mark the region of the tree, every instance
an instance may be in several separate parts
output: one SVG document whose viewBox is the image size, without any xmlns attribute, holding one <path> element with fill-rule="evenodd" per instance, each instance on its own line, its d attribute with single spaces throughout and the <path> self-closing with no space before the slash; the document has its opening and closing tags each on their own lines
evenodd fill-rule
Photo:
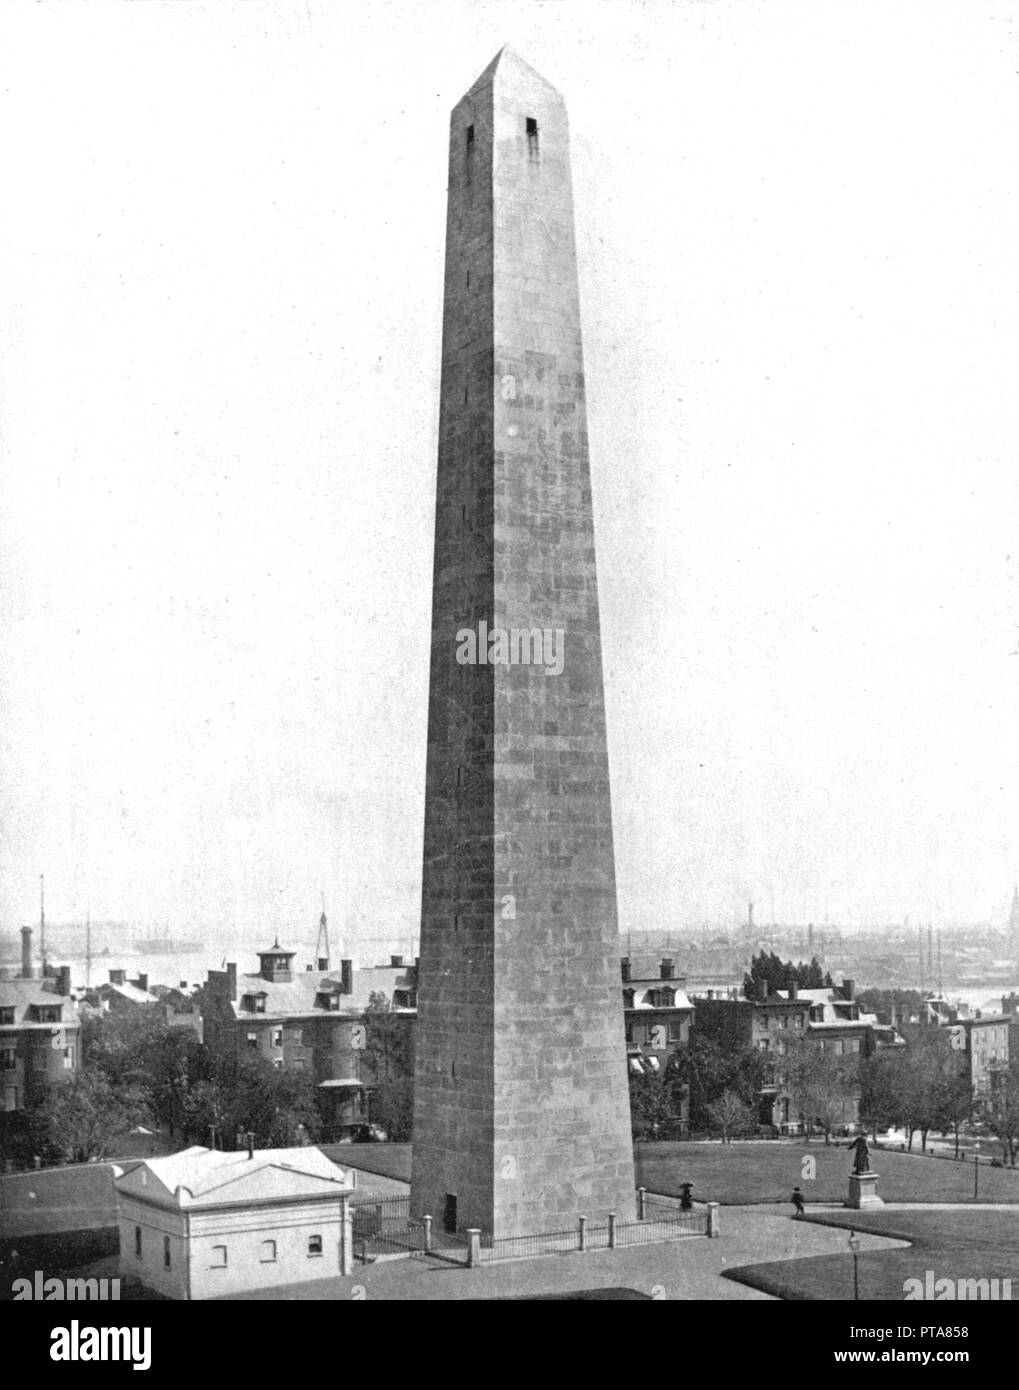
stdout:
<svg viewBox="0 0 1019 1390">
<path fill-rule="evenodd" d="M 146 1119 L 148 1114 L 144 1093 L 136 1087 L 116 1089 L 101 1071 L 83 1069 L 69 1082 L 56 1089 L 42 1108 L 52 1144 L 72 1162 L 81 1162 L 104 1157 L 113 1141 Z"/>
<path fill-rule="evenodd" d="M 734 1091 L 726 1089 L 720 1097 L 708 1106 L 708 1114 L 714 1128 L 719 1129 L 722 1143 L 731 1143 L 732 1135 L 748 1131 L 753 1128 L 754 1113 L 750 1106 Z"/>
<path fill-rule="evenodd" d="M 925 1148 L 930 1130 L 942 1131 L 953 1126 L 952 1114 L 957 1112 L 963 1093 L 956 1080 L 962 1069 L 959 1054 L 953 1048 L 950 1030 L 930 1025 L 910 1025 L 900 1029 L 906 1047 L 896 1050 L 898 1061 L 896 1083 L 899 1116 L 897 1121 L 907 1132 L 907 1149 L 911 1148 L 914 1133 L 920 1132 L 922 1152 Z"/>
<path fill-rule="evenodd" d="M 787 1065 L 790 1086 L 801 1114 L 807 1137 L 817 1128 L 823 1133 L 826 1145 L 830 1144 L 832 1131 L 847 1125 L 853 1121 L 852 1107 L 846 1102 L 856 1093 L 858 1072 L 855 1058 L 841 1057 L 821 1047 L 816 1039 L 803 1039 L 792 1048 Z"/>
<path fill-rule="evenodd" d="M 859 1110 L 861 1121 L 872 1133 L 876 1144 L 878 1131 L 888 1129 L 896 1123 L 898 1074 L 894 1049 L 879 1049 L 861 1061 L 859 1072 L 860 1094 Z"/>
<path fill-rule="evenodd" d="M 681 1110 L 681 1099 L 676 1093 L 676 1083 L 672 1080 L 667 1080 L 664 1074 L 648 1070 L 638 1073 L 631 1070 L 629 1077 L 631 1128 L 634 1139 L 645 1140 L 654 1138 L 665 1127 L 675 1121 Z"/>
<path fill-rule="evenodd" d="M 1015 1168 L 1019 1157 L 1019 1058 L 1011 1058 L 1008 1072 L 1002 1076 L 1000 1086 L 986 1112 L 987 1123 L 994 1134 L 1001 1140 L 1004 1162 Z"/>
<path fill-rule="evenodd" d="M 372 1120 L 386 1131 L 388 1138 L 395 1142 L 407 1142 L 411 1139 L 413 1116 L 413 1082 L 414 1060 L 413 1035 L 408 1017 L 393 1009 L 386 995 L 381 992 L 372 992 L 365 1014 L 366 1042 L 364 1053 L 364 1072 L 371 1085 L 370 1100 Z"/>
<path fill-rule="evenodd" d="M 153 1119 L 173 1136 L 194 1137 L 195 1132 L 189 1117 L 194 1109 L 188 1100 L 189 1090 L 200 1082 L 212 1081 L 215 1070 L 211 1056 L 192 1029 L 170 1026 L 157 1005 L 137 1009 L 88 1015 L 83 1022 L 82 1047 L 83 1066 L 104 1076 L 114 1089 L 132 1088 L 145 1093 Z M 199 1131 L 197 1138 L 207 1138 L 205 1131 Z"/>
<path fill-rule="evenodd" d="M 715 1126 L 709 1108 L 729 1089 L 751 1107 L 755 1105 L 761 1089 L 768 1079 L 769 1064 L 763 1053 L 747 1045 L 725 1046 L 710 1035 L 693 1030 L 687 1043 L 676 1049 L 667 1066 L 667 1077 L 670 1082 L 687 1088 L 689 1096 L 690 1124 L 693 1129 L 711 1129 Z"/>
<path fill-rule="evenodd" d="M 807 964 L 781 960 L 776 953 L 763 951 L 752 958 L 750 972 L 744 976 L 744 996 L 748 999 L 759 1000 L 766 997 L 762 986 L 767 985 L 768 994 L 788 990 L 792 983 L 803 989 L 833 988 L 832 976 L 824 973 L 816 956 Z"/>
</svg>

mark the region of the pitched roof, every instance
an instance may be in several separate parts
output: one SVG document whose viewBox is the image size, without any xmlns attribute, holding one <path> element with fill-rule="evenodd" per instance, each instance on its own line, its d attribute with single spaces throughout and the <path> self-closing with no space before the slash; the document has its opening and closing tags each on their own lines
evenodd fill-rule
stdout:
<svg viewBox="0 0 1019 1390">
<path fill-rule="evenodd" d="M 256 1150 L 250 1159 L 246 1148 L 233 1153 L 194 1146 L 173 1155 L 145 1160 L 129 1170 L 114 1167 L 115 1187 L 126 1195 L 135 1194 L 164 1205 L 188 1208 L 238 1202 L 322 1195 L 354 1190 L 351 1176 L 314 1147 Z"/>
<path fill-rule="evenodd" d="M 96 988 L 96 993 L 105 996 L 116 994 L 131 1002 L 141 1004 L 152 1004 L 160 1002 L 159 996 L 147 990 L 143 990 L 131 982 L 120 984 L 106 982 Z"/>
<path fill-rule="evenodd" d="M 14 1027 L 52 1027 L 56 1025 L 40 1023 L 32 1017 L 32 1010 L 36 1007 L 64 1006 L 60 1026 L 76 1025 L 79 1019 L 70 996 L 59 994 L 45 986 L 50 982 L 40 979 L 16 979 L 12 980 L 0 980 L 0 1007 L 7 1008 L 14 1007 Z"/>
<path fill-rule="evenodd" d="M 634 993 L 633 1005 L 627 1005 L 627 1008 L 642 1009 L 654 1009 L 664 1007 L 693 1009 L 693 1005 L 685 990 L 677 987 L 675 981 L 664 980 L 656 980 L 649 983 L 644 981 L 632 982 L 623 985 L 624 990 L 631 988 Z M 663 989 L 671 989 L 675 1000 L 669 1007 L 653 1003 L 651 995 Z"/>
<path fill-rule="evenodd" d="M 237 997 L 231 1006 L 235 1017 L 246 1019 L 269 1018 L 318 1017 L 330 1012 L 315 1004 L 319 993 L 335 993 L 341 986 L 340 971 L 295 971 L 288 982 L 269 981 L 259 974 L 237 976 Z M 361 1015 L 368 1007 L 372 993 L 384 993 L 391 1006 L 395 990 L 415 990 L 416 976 L 413 968 L 380 966 L 354 970 L 352 974 L 352 993 L 340 995 L 337 1015 Z M 246 995 L 265 995 L 265 1011 L 245 1010 L 242 1006 Z M 414 1009 L 400 1008 L 395 1012 L 414 1013 Z"/>
<path fill-rule="evenodd" d="M 862 1011 L 856 1001 L 844 999 L 836 988 L 829 988 L 798 989 L 798 1002 L 806 1001 L 814 1008 L 822 1008 L 822 1016 L 820 1020 L 812 1022 L 811 1026 L 878 1026 L 877 1015 Z M 775 991 L 784 1002 L 789 1000 L 789 991 Z M 857 1011 L 857 1018 L 846 1017 L 855 1007 Z"/>
</svg>

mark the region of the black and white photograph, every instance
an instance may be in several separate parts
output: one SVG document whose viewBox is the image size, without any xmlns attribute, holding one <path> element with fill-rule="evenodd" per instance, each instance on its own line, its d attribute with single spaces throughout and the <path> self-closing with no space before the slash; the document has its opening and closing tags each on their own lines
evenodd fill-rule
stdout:
<svg viewBox="0 0 1019 1390">
<path fill-rule="evenodd" d="M 1003 0 L 13 0 L 0 9 L 0 1295 L 37 1371 L 61 1364 L 185 1376 L 208 1329 L 204 1369 L 227 1374 L 251 1329 L 231 1305 L 261 1302 L 310 1349 L 322 1331 L 316 1304 L 691 1301 L 729 1328 L 711 1341 L 753 1364 L 999 1366 L 1010 1315 L 975 1305 L 1019 1300 L 1019 3 Z"/>
</svg>

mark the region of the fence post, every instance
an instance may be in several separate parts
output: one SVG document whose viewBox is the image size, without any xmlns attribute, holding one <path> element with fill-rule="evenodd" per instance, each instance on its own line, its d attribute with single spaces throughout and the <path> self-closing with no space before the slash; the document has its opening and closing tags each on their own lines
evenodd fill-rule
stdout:
<svg viewBox="0 0 1019 1390">
<path fill-rule="evenodd" d="M 583 1252 L 586 1248 L 586 1215 L 580 1215 L 578 1218 L 578 1249 Z"/>
<path fill-rule="evenodd" d="M 638 1220 L 642 1221 L 646 1219 L 646 1188 L 642 1186 L 637 1188 L 638 1206 Z"/>
<path fill-rule="evenodd" d="M 481 1232 L 479 1228 L 468 1228 L 466 1232 L 467 1240 L 467 1267 L 477 1267 L 481 1261 L 481 1248 L 480 1244 Z"/>
<path fill-rule="evenodd" d="M 350 1203 L 349 1196 L 345 1195 L 341 1199 L 341 1234 L 340 1247 L 341 1275 L 351 1275 L 354 1271 L 353 1211 Z"/>
<path fill-rule="evenodd" d="M 422 1219 L 422 1223 L 424 1228 L 423 1246 L 425 1253 L 430 1252 L 432 1248 L 431 1231 L 432 1217 L 426 1214 Z"/>
<path fill-rule="evenodd" d="M 610 1212 L 608 1215 L 608 1244 L 609 1248 L 616 1248 L 616 1213 Z"/>
<path fill-rule="evenodd" d="M 714 1238 L 720 1236 L 719 1211 L 719 1202 L 709 1202 L 707 1205 L 707 1228 L 706 1233 L 709 1238 Z"/>
</svg>

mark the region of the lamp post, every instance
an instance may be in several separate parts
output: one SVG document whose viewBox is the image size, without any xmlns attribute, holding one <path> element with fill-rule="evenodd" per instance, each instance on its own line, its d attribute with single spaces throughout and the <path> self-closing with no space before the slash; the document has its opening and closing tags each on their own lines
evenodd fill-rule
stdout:
<svg viewBox="0 0 1019 1390">
<path fill-rule="evenodd" d="M 979 1137 L 975 1139 L 974 1148 L 974 1199 L 978 1198 L 979 1164 L 979 1158 L 980 1142 Z"/>
<path fill-rule="evenodd" d="M 853 1271 L 854 1301 L 858 1301 L 859 1297 L 858 1266 L 858 1253 L 862 1242 L 853 1230 L 849 1235 L 848 1243 L 852 1253 L 853 1259 Z"/>
</svg>

